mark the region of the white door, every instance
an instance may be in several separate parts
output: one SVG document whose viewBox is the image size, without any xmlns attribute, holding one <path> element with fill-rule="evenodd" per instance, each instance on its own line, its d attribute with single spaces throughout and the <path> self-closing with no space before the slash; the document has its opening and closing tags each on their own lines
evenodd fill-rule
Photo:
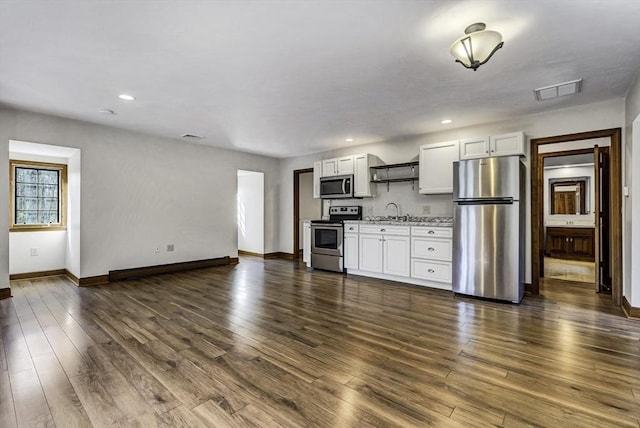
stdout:
<svg viewBox="0 0 640 428">
<path fill-rule="evenodd" d="M 409 277 L 410 275 L 410 238 L 407 236 L 390 236 L 388 235 L 383 237 L 383 272 L 386 274 Z"/>
<path fill-rule="evenodd" d="M 322 177 L 326 177 L 333 176 L 337 175 L 337 160 L 338 159 L 334 158 L 333 159 L 329 159 L 325 160 L 322 161 Z"/>
<path fill-rule="evenodd" d="M 453 193 L 453 162 L 459 160 L 459 143 L 457 140 L 448 142 L 425 145 L 420 147 L 419 165 L 419 194 L 434 194 Z"/>
<path fill-rule="evenodd" d="M 343 175 L 354 174 L 354 160 L 353 156 L 346 156 L 348 157 L 337 158 L 337 175 Z"/>
<path fill-rule="evenodd" d="M 358 239 L 358 233 L 344 233 L 344 242 L 343 246 L 344 250 L 344 268 L 358 270 L 358 248 L 359 244 Z"/>
<path fill-rule="evenodd" d="M 476 137 L 474 138 L 465 139 L 460 141 L 460 160 L 481 158 L 489 156 L 489 137 Z"/>
<path fill-rule="evenodd" d="M 359 270 L 382 273 L 382 258 L 383 248 L 382 235 L 376 235 L 360 234 L 359 239 Z"/>
</svg>

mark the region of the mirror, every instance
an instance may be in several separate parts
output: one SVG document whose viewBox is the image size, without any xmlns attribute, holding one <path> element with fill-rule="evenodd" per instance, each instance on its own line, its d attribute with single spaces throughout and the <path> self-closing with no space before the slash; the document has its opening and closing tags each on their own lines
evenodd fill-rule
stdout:
<svg viewBox="0 0 640 428">
<path fill-rule="evenodd" d="M 588 200 L 586 196 L 587 192 L 589 177 L 569 177 L 565 178 L 549 179 L 550 197 L 550 214 L 579 215 L 584 215 L 589 214 Z"/>
</svg>

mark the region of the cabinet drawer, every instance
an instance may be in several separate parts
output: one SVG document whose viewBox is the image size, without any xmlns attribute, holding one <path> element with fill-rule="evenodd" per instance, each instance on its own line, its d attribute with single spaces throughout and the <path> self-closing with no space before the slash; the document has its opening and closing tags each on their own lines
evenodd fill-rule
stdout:
<svg viewBox="0 0 640 428">
<path fill-rule="evenodd" d="M 422 258 L 446 261 L 452 261 L 452 240 L 448 239 L 436 239 L 417 237 L 412 237 L 411 257 Z"/>
<path fill-rule="evenodd" d="M 411 276 L 414 278 L 450 283 L 452 282 L 452 264 L 449 262 L 440 262 L 418 259 L 412 259 L 411 264 Z"/>
<path fill-rule="evenodd" d="M 411 235 L 414 236 L 437 237 L 441 237 L 452 238 L 452 227 L 431 227 L 413 226 L 411 231 Z"/>
<path fill-rule="evenodd" d="M 344 224 L 344 233 L 358 233 L 358 225 L 356 224 Z"/>
<path fill-rule="evenodd" d="M 391 235 L 410 236 L 410 227 L 406 226 L 384 225 L 385 224 L 377 225 L 373 225 L 368 224 L 364 225 L 359 225 L 359 233 L 381 234 L 386 235 Z"/>
</svg>

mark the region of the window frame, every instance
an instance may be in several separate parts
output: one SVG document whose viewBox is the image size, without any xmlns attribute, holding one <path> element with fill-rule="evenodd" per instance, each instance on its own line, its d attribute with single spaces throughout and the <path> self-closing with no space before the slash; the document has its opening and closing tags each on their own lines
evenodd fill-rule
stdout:
<svg viewBox="0 0 640 428">
<path fill-rule="evenodd" d="M 10 217 L 10 232 L 47 231 L 53 231 L 66 230 L 67 222 L 66 208 L 67 206 L 67 165 L 63 164 L 20 160 L 10 160 L 10 174 L 9 187 L 10 199 L 9 203 Z M 59 197 L 59 223 L 45 224 L 16 224 L 16 179 L 15 177 L 16 167 L 33 169 L 50 170 L 59 171 L 58 193 Z"/>
</svg>

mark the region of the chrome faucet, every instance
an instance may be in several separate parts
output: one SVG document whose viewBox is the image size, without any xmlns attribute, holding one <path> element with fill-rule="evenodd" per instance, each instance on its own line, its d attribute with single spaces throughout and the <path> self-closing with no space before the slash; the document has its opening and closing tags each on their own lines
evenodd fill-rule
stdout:
<svg viewBox="0 0 640 428">
<path fill-rule="evenodd" d="M 393 202 L 391 202 L 386 205 L 385 210 L 387 210 L 390 205 L 391 205 L 395 206 L 396 210 L 396 214 L 395 218 L 397 222 L 399 219 L 399 208 L 397 204 Z"/>
</svg>

